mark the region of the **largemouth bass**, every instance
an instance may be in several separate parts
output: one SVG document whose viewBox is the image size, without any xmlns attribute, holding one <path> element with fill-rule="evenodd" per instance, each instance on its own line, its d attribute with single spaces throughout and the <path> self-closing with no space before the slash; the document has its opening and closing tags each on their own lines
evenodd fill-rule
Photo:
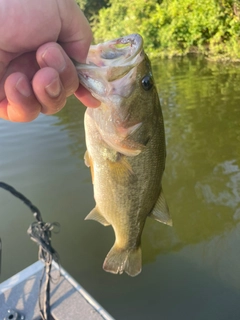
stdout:
<svg viewBox="0 0 240 320">
<path fill-rule="evenodd" d="M 95 220 L 106 226 L 111 224 L 115 233 L 115 243 L 106 257 L 103 266 L 104 270 L 117 274 L 125 272 L 131 276 L 135 276 L 141 272 L 142 261 L 141 254 L 141 236 L 147 216 L 149 216 L 163 223 L 171 225 L 172 221 L 170 217 L 167 204 L 163 195 L 161 181 L 165 166 L 165 159 L 166 155 L 163 117 L 157 91 L 155 87 L 149 59 L 143 49 L 143 41 L 141 35 L 134 34 L 100 44 L 91 46 L 86 64 L 76 65 L 80 81 L 102 104 L 97 108 L 87 108 L 85 115 L 85 129 L 87 150 L 85 154 L 85 163 L 91 170 L 96 206 L 85 218 Z"/>
</svg>

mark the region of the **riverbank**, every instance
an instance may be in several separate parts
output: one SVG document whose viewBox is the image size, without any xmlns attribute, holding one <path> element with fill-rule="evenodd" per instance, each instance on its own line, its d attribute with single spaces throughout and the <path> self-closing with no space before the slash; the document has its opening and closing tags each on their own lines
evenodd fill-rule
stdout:
<svg viewBox="0 0 240 320">
<path fill-rule="evenodd" d="M 133 0 L 130 2 L 120 2 L 117 0 L 110 0 L 108 6 L 103 7 L 90 18 L 94 34 L 95 43 L 103 42 L 108 39 L 116 38 L 126 34 L 137 33 L 141 34 L 144 39 L 144 46 L 146 51 L 150 56 L 157 57 L 166 57 L 181 56 L 192 53 L 202 54 L 211 60 L 240 61 L 240 5 L 234 0 L 171 0 L 155 1 L 157 0 Z"/>
</svg>

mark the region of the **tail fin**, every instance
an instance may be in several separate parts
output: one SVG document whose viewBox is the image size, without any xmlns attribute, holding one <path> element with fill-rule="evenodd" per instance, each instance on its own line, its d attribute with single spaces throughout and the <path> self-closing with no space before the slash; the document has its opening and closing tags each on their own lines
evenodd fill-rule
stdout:
<svg viewBox="0 0 240 320">
<path fill-rule="evenodd" d="M 136 248 L 132 249 L 125 249 L 119 248 L 115 243 L 114 245 L 111 249 L 106 257 L 103 265 L 103 269 L 108 272 L 110 272 L 116 274 L 121 274 L 125 271 L 128 275 L 133 276 L 134 276 L 138 275 L 141 271 L 142 262 L 141 247 Z"/>
</svg>

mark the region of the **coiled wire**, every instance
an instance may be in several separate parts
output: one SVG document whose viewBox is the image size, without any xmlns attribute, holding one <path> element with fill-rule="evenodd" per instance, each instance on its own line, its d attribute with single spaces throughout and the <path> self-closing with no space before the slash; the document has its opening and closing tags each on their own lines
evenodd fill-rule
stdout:
<svg viewBox="0 0 240 320">
<path fill-rule="evenodd" d="M 8 191 L 14 196 L 23 201 L 24 203 L 31 211 L 36 220 L 36 221 L 31 224 L 28 229 L 27 232 L 31 239 L 38 244 L 39 248 L 38 258 L 42 260 L 45 265 L 42 277 L 40 281 L 39 296 L 39 308 L 41 316 L 43 320 L 51 320 L 50 305 L 50 283 L 51 277 L 52 259 L 59 263 L 59 258 L 58 254 L 52 246 L 51 243 L 51 233 L 54 227 L 60 228 L 59 223 L 45 223 L 42 218 L 40 211 L 36 206 L 32 204 L 30 200 L 11 186 L 3 182 L 0 182 L 0 187 Z M 42 289 L 44 282 L 45 284 L 43 290 L 42 299 L 41 294 Z M 0 257 L 1 255 L 1 249 L 0 251 Z M 43 280 L 45 276 L 45 282 Z M 0 242 L 1 245 L 1 239 Z"/>
</svg>

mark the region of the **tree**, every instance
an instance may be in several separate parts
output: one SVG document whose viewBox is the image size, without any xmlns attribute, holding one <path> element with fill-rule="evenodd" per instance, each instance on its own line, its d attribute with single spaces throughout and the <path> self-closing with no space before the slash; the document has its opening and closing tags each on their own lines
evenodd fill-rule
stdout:
<svg viewBox="0 0 240 320">
<path fill-rule="evenodd" d="M 98 14 L 99 10 L 102 8 L 106 7 L 108 3 L 108 0 L 76 0 L 76 1 L 82 10 L 89 21 L 91 21 L 96 14 Z"/>
</svg>

